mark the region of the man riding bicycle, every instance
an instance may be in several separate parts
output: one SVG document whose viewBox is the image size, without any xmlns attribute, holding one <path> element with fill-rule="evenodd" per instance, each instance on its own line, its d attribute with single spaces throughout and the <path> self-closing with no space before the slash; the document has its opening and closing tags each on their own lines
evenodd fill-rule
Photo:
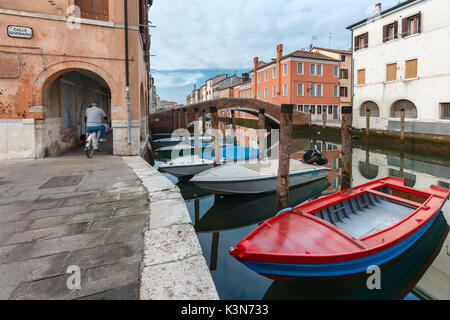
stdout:
<svg viewBox="0 0 450 320">
<path fill-rule="evenodd" d="M 85 115 L 86 126 L 87 134 L 94 133 L 92 132 L 100 131 L 101 133 L 99 141 L 104 143 L 106 140 L 106 131 L 107 127 L 105 123 L 107 122 L 107 117 L 103 109 L 99 108 L 97 102 L 93 102 L 86 110 Z"/>
</svg>

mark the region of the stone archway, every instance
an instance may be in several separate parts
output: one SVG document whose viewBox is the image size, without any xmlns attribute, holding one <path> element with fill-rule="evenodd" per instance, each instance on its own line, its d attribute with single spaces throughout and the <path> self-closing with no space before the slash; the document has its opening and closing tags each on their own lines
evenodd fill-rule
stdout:
<svg viewBox="0 0 450 320">
<path fill-rule="evenodd" d="M 402 99 L 395 101 L 392 105 L 390 109 L 390 118 L 401 118 L 401 110 L 403 109 L 405 113 L 405 118 L 413 119 L 417 119 L 418 117 L 418 112 L 417 108 L 415 104 L 409 100 L 405 99 Z"/>
<path fill-rule="evenodd" d="M 106 72 L 92 63 L 78 62 L 65 62 L 52 65 L 40 73 L 33 84 L 33 107 L 43 114 L 37 119 L 35 149 L 35 156 L 39 158 L 55 154 L 73 147 L 79 143 L 82 135 L 86 130 L 84 120 L 84 113 L 89 104 L 95 101 L 103 108 L 110 122 L 112 118 L 112 105 L 120 99 L 116 84 Z"/>
</svg>

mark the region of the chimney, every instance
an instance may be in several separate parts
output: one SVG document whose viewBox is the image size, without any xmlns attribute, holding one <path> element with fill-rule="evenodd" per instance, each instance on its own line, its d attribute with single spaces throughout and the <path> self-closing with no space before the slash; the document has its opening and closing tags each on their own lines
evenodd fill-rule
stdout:
<svg viewBox="0 0 450 320">
<path fill-rule="evenodd" d="M 194 83 L 194 91 L 196 91 L 196 85 Z"/>
<path fill-rule="evenodd" d="M 277 60 L 280 60 L 282 58 L 283 54 L 283 44 L 279 44 L 277 47 Z"/>
<path fill-rule="evenodd" d="M 382 3 L 377 3 L 375 6 L 375 15 L 380 15 L 381 13 Z"/>
<path fill-rule="evenodd" d="M 260 58 L 256 57 L 254 59 L 254 68 L 256 71 L 257 66 L 258 68 L 259 59 Z"/>
</svg>

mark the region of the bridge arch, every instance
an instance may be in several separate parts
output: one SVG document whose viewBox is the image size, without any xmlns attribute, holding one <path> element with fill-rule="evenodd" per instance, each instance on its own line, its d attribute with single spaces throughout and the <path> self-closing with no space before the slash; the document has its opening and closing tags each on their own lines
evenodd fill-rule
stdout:
<svg viewBox="0 0 450 320">
<path fill-rule="evenodd" d="M 265 111 L 265 116 L 277 124 L 280 124 L 281 112 L 281 108 L 280 106 L 256 99 L 232 98 L 221 98 L 182 107 L 175 109 L 175 112 L 182 112 L 186 108 L 187 116 L 187 123 L 194 121 L 195 115 L 195 109 L 198 109 L 201 113 L 204 109 L 207 114 L 210 107 L 216 107 L 218 111 L 223 110 L 236 110 L 248 112 L 252 114 L 258 115 L 260 109 Z M 170 131 L 174 129 L 173 126 L 176 121 L 173 121 L 173 109 L 158 112 L 150 115 L 150 126 L 154 132 Z M 309 124 L 309 114 L 304 113 L 302 112 L 294 111 L 293 116 L 293 126 L 299 126 Z"/>
</svg>

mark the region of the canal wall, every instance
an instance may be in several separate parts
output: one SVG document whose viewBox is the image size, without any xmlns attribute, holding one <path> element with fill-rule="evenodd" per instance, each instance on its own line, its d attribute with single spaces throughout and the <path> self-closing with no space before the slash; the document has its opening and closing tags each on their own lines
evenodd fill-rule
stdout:
<svg viewBox="0 0 450 320">
<path fill-rule="evenodd" d="M 370 146 L 378 148 L 382 150 L 390 150 L 396 152 L 400 152 L 403 148 L 404 154 L 410 154 L 427 155 L 434 158 L 439 157 L 450 158 L 450 140 L 444 136 L 437 136 L 421 135 L 417 134 L 413 135 L 406 135 L 404 143 L 401 142 L 399 133 L 393 132 L 374 132 L 370 131 L 369 142 Z M 294 127 L 294 135 L 299 133 L 306 136 L 310 134 L 320 140 L 319 136 L 325 138 L 329 141 L 340 143 L 341 139 L 341 132 L 340 128 L 334 128 L 328 127 L 324 129 L 318 126 L 312 126 L 311 130 L 308 126 L 301 126 L 299 127 Z M 367 140 L 365 130 L 358 130 L 354 129 L 353 134 L 354 144 L 359 145 L 367 145 Z"/>
<path fill-rule="evenodd" d="M 121 157 L 141 181 L 148 192 L 149 208 L 149 226 L 144 236 L 143 260 L 141 265 L 140 300 L 219 300 L 217 291 L 203 254 L 187 208 L 178 188 L 140 157 Z"/>
</svg>

